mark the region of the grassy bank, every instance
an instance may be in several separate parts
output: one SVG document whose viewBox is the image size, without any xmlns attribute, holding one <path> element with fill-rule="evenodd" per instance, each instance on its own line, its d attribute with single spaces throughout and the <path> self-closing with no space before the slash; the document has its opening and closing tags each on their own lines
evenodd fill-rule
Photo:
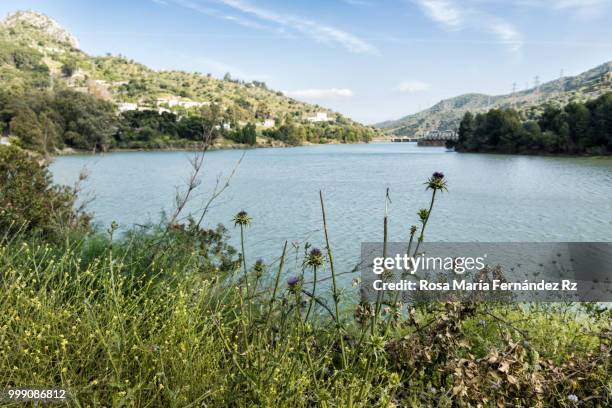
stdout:
<svg viewBox="0 0 612 408">
<path fill-rule="evenodd" d="M 14 204 L 11 211 L 0 216 L 5 233 L 0 244 L 0 389 L 15 387 L 63 388 L 69 391 L 68 406 L 194 407 L 253 406 L 277 407 L 512 406 L 610 406 L 612 389 L 610 359 L 610 311 L 591 305 L 499 305 L 455 302 L 408 305 L 382 301 L 358 304 L 336 285 L 336 267 L 333 262 L 333 242 L 322 249 L 303 247 L 301 263 L 285 262 L 287 243 L 278 248 L 279 259 L 265 262 L 227 245 L 228 229 L 202 229 L 195 220 L 165 223 L 144 231 L 132 231 L 118 238 L 114 224 L 107 231 L 87 232 L 79 221 L 45 224 L 50 217 L 40 217 L 12 230 L 21 213 Z M 410 236 L 414 252 L 425 235 L 429 216 L 435 216 L 435 199 L 447 188 L 442 174 L 436 173 L 426 182 L 432 193 L 428 209 L 420 209 Z M 242 211 L 234 218 L 234 229 L 243 243 L 249 239 L 250 216 Z M 334 220 L 326 220 L 321 196 L 322 223 L 324 239 Z M 35 194 L 30 194 L 29 204 L 38 202 Z M 331 280 L 330 289 L 319 283 Z"/>
</svg>

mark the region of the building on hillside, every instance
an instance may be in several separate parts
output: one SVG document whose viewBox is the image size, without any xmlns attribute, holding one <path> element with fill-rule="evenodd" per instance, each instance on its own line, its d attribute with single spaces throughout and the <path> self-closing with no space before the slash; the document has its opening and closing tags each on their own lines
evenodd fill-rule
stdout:
<svg viewBox="0 0 612 408">
<path fill-rule="evenodd" d="M 262 122 L 257 123 L 257 125 L 262 127 L 265 128 L 271 128 L 275 126 L 275 120 L 273 119 L 266 119 Z"/>
<path fill-rule="evenodd" d="M 221 125 L 217 125 L 213 127 L 218 130 L 222 128 L 225 130 L 231 130 L 231 124 L 227 122 L 226 122 Z"/>
<path fill-rule="evenodd" d="M 307 119 L 308 121 L 313 123 L 322 122 L 327 122 L 331 120 L 326 112 L 318 112 L 312 117 L 308 117 Z"/>
<path fill-rule="evenodd" d="M 164 105 L 168 106 L 170 108 L 179 106 L 187 109 L 201 107 L 209 104 L 209 102 L 203 102 L 187 101 L 172 97 L 167 98 L 157 98 L 157 106 L 160 107 Z"/>
<path fill-rule="evenodd" d="M 119 112 L 123 112 L 128 111 L 138 110 L 138 104 L 136 103 L 130 103 L 125 102 L 121 103 L 118 103 L 117 106 Z"/>
</svg>

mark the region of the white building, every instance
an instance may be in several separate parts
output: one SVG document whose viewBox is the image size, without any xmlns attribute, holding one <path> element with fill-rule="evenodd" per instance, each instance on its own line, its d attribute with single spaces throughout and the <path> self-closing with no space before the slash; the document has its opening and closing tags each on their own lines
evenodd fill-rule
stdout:
<svg viewBox="0 0 612 408">
<path fill-rule="evenodd" d="M 273 119 L 265 119 L 262 123 L 258 123 L 258 125 L 263 127 L 266 128 L 271 128 L 275 126 L 275 120 Z"/>
<path fill-rule="evenodd" d="M 317 112 L 315 116 L 311 117 L 308 117 L 307 120 L 314 123 L 319 122 L 325 122 L 330 121 L 326 112 Z"/>
<path fill-rule="evenodd" d="M 138 110 L 138 104 L 136 103 L 131 103 L 123 102 L 125 103 L 121 103 L 117 104 L 118 110 L 121 112 L 129 111 Z"/>
<path fill-rule="evenodd" d="M 157 106 L 166 105 L 170 108 L 178 106 L 188 109 L 193 108 L 204 106 L 210 104 L 208 102 L 204 102 L 186 101 L 175 98 L 169 97 L 171 98 L 157 98 Z"/>
<path fill-rule="evenodd" d="M 8 137 L 0 137 L 0 145 L 6 145 L 6 146 L 10 145 L 10 142 Z"/>
<path fill-rule="evenodd" d="M 215 125 L 214 128 L 218 130 L 222 128 L 225 130 L 231 130 L 231 124 L 226 122 L 221 125 Z"/>
</svg>

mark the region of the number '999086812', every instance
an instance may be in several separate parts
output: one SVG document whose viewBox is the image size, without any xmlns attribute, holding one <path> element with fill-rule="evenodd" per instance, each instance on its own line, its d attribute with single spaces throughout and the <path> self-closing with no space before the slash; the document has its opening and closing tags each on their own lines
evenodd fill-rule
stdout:
<svg viewBox="0 0 612 408">
<path fill-rule="evenodd" d="M 52 401 L 56 400 L 59 401 L 66 400 L 68 397 L 67 391 L 63 389 L 54 389 L 32 388 L 7 388 L 9 389 L 0 390 L 0 401 Z"/>
</svg>

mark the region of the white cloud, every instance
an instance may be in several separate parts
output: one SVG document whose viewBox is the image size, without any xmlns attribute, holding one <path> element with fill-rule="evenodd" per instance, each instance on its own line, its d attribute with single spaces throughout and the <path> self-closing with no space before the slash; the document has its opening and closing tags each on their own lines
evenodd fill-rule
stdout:
<svg viewBox="0 0 612 408">
<path fill-rule="evenodd" d="M 297 16 L 277 13 L 271 10 L 255 6 L 244 0 L 216 0 L 216 2 L 231 8 L 241 13 L 252 16 L 259 20 L 277 26 L 273 28 L 259 22 L 250 20 L 240 16 L 234 16 L 220 13 L 219 10 L 204 6 L 197 0 L 151 0 L 155 2 L 172 2 L 177 5 L 204 14 L 224 19 L 251 28 L 277 32 L 279 34 L 290 37 L 291 31 L 303 34 L 319 42 L 331 45 L 338 45 L 354 53 L 377 54 L 377 50 L 374 46 L 346 31 Z M 364 4 L 363 0 L 353 0 Z"/>
<path fill-rule="evenodd" d="M 419 92 L 427 90 L 430 88 L 430 84 L 417 80 L 409 80 L 405 81 L 402 81 L 397 88 L 400 92 L 409 93 Z"/>
<path fill-rule="evenodd" d="M 331 88 L 327 89 L 307 89 L 291 91 L 284 91 L 283 93 L 288 96 L 296 98 L 312 99 L 316 99 L 343 98 L 352 97 L 354 94 L 352 90 L 345 88 Z"/>
<path fill-rule="evenodd" d="M 474 7 L 477 2 L 474 2 L 468 5 L 462 4 L 455 0 L 414 0 L 428 17 L 435 22 L 441 25 L 445 29 L 453 31 L 467 29 L 474 29 L 490 33 L 496 38 L 499 43 L 505 44 L 507 48 L 515 58 L 519 58 L 522 50 L 523 42 L 521 33 L 509 22 L 497 16 Z M 557 1 L 580 1 L 578 0 L 554 0 Z M 589 1 L 601 1 L 599 0 L 586 0 Z"/>
<path fill-rule="evenodd" d="M 449 29 L 458 29 L 462 26 L 464 18 L 460 9 L 453 2 L 445 0 L 416 0 L 428 17 Z"/>
<path fill-rule="evenodd" d="M 375 47 L 352 34 L 334 27 L 321 24 L 314 21 L 291 15 L 279 14 L 270 10 L 255 6 L 243 0 L 217 0 L 226 5 L 244 14 L 248 14 L 266 22 L 276 24 L 284 28 L 297 31 L 314 39 L 322 43 L 339 45 L 355 53 L 376 53 L 377 51 Z"/>
<path fill-rule="evenodd" d="M 504 21 L 497 21 L 494 17 L 487 25 L 488 29 L 497 36 L 500 42 L 507 45 L 508 49 L 512 52 L 516 54 L 520 53 L 523 43 L 522 37 L 520 33 L 510 24 Z"/>
</svg>

